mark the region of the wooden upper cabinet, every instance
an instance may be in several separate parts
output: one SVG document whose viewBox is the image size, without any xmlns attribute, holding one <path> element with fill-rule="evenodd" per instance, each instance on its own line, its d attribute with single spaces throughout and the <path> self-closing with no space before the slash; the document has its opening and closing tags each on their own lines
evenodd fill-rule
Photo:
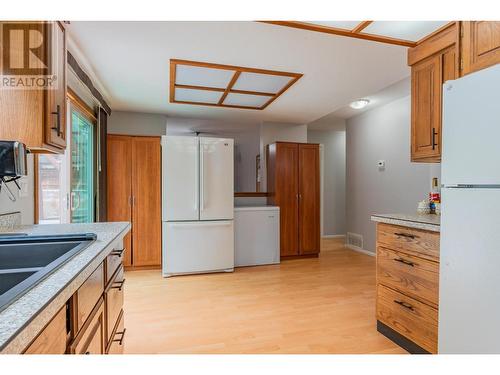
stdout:
<svg viewBox="0 0 500 375">
<path fill-rule="evenodd" d="M 462 38 L 461 36 L 463 67 L 462 74 L 465 75 L 488 67 L 500 63 L 500 21 L 464 21 L 462 24 Z"/>
<path fill-rule="evenodd" d="M 442 85 L 448 80 L 458 78 L 457 30 L 459 25 L 453 23 L 438 32 L 430 36 L 420 44 L 408 51 L 408 62 L 411 67 L 411 160 L 415 162 L 440 162 L 441 156 L 442 102 Z"/>
<path fill-rule="evenodd" d="M 52 89 L 0 89 L 0 140 L 15 140 L 25 143 L 33 152 L 45 152 L 58 153 L 63 152 L 66 146 L 66 96 L 67 84 L 66 61 L 66 32 L 62 23 L 58 22 L 0 22 L 3 32 L 10 32 L 10 50 L 14 52 L 13 56 L 27 56 L 24 35 L 30 35 L 34 38 L 39 35 L 43 38 L 43 43 L 37 53 L 40 61 L 53 69 L 48 76 L 57 78 Z M 26 78 L 32 77 L 30 71 L 23 71 L 31 67 L 32 60 L 21 59 L 23 66 L 22 71 L 9 68 L 3 65 L 1 74 L 8 76 L 21 77 L 26 74 Z M 18 67 L 21 62 L 17 60 Z"/>
<path fill-rule="evenodd" d="M 299 144 L 298 150 L 299 160 L 299 254 L 303 255 L 308 254 L 315 254 L 319 252 L 320 246 L 320 197 L 319 144 Z"/>
</svg>

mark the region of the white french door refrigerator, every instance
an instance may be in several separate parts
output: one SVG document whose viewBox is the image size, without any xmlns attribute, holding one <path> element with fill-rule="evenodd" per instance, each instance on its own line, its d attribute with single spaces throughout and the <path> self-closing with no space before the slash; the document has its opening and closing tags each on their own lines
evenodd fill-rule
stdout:
<svg viewBox="0 0 500 375">
<path fill-rule="evenodd" d="M 500 64 L 444 84 L 443 91 L 442 215 L 441 220 L 439 331 L 438 341 L 439 353 L 500 353 Z"/>
<path fill-rule="evenodd" d="M 162 248 L 163 264 L 163 276 L 168 277 L 173 275 L 224 271 L 231 272 L 234 268 L 234 229 L 233 225 L 234 207 L 234 143 L 232 139 L 179 136 L 162 136 L 162 196 L 163 244 Z"/>
</svg>

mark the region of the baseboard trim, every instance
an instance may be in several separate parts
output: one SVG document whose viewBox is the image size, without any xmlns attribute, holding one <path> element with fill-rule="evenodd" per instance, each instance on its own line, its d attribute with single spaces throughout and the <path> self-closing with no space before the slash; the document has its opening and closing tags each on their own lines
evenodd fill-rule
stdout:
<svg viewBox="0 0 500 375">
<path fill-rule="evenodd" d="M 337 235 L 322 235 L 323 240 L 324 239 L 341 238 L 345 238 L 345 235 L 344 234 L 341 234 Z"/>
<path fill-rule="evenodd" d="M 345 247 L 352 250 L 357 252 L 362 253 L 369 256 L 375 256 L 375 253 L 373 252 L 371 252 L 356 246 L 348 244 L 345 244 Z"/>
<path fill-rule="evenodd" d="M 398 345 L 412 354 L 430 354 L 429 352 L 418 345 L 383 323 L 377 320 L 377 331 L 385 336 Z"/>
</svg>

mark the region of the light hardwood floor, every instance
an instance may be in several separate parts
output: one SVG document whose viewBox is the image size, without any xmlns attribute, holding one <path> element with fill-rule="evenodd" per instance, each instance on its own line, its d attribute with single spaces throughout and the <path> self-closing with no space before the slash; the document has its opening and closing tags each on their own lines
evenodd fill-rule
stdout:
<svg viewBox="0 0 500 375">
<path fill-rule="evenodd" d="M 407 353 L 375 330 L 375 258 L 343 248 L 341 239 L 322 240 L 322 251 L 319 258 L 302 259 L 285 261 L 279 265 L 239 268 L 233 273 L 185 276 L 163 279 L 158 271 L 131 271 L 126 273 L 127 282 L 125 290 L 125 324 L 127 328 L 125 343 L 125 353 Z"/>
</svg>

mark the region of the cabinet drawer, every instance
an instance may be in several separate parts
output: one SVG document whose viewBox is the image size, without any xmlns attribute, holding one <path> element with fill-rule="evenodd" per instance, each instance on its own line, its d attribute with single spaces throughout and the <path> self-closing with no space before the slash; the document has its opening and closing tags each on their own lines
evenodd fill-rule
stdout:
<svg viewBox="0 0 500 375">
<path fill-rule="evenodd" d="M 123 310 L 120 313 L 119 320 L 113 332 L 113 335 L 108 348 L 107 354 L 123 354 L 124 348 L 124 340 L 126 331 L 124 327 L 124 315 Z"/>
<path fill-rule="evenodd" d="M 124 276 L 123 266 L 121 266 L 114 276 L 107 289 L 105 294 L 106 314 L 106 322 L 107 334 L 106 336 L 108 341 L 111 340 L 113 330 L 117 323 L 121 312 L 123 307 L 123 285 L 125 281 Z"/>
<path fill-rule="evenodd" d="M 66 304 L 48 324 L 32 343 L 28 347 L 25 352 L 25 354 L 63 354 L 66 352 L 67 336 L 67 331 Z"/>
<path fill-rule="evenodd" d="M 102 297 L 101 297 L 94 309 L 89 320 L 84 324 L 80 332 L 70 347 L 70 352 L 73 354 L 105 354 L 104 337 L 104 306 Z"/>
<path fill-rule="evenodd" d="M 408 294 L 418 299 L 423 299 L 437 306 L 438 305 L 439 283 L 439 263 L 431 261 L 386 249 L 382 247 L 378 247 L 377 252 L 377 282 L 398 290 L 406 294 Z"/>
<path fill-rule="evenodd" d="M 107 256 L 106 261 L 106 286 L 111 280 L 111 279 L 116 271 L 122 263 L 123 256 L 125 251 L 124 247 L 117 249 L 114 250 Z"/>
<path fill-rule="evenodd" d="M 102 262 L 78 290 L 74 296 L 74 329 L 75 336 L 80 330 L 102 295 L 104 290 L 104 279 L 103 264 Z"/>
<path fill-rule="evenodd" d="M 379 284 L 377 289 L 377 319 L 409 339 L 431 353 L 437 353 L 438 317 L 438 311 L 431 307 L 416 300 Z"/>
<path fill-rule="evenodd" d="M 411 253 L 434 260 L 439 259 L 439 233 L 409 228 L 407 227 L 379 223 L 377 229 L 377 241 L 382 244 L 391 249 Z"/>
</svg>

